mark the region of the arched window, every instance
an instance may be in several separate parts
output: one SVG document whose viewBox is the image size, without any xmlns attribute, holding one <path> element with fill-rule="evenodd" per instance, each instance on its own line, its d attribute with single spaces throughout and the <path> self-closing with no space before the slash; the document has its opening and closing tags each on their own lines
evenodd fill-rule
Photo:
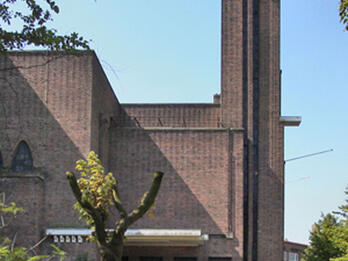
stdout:
<svg viewBox="0 0 348 261">
<path fill-rule="evenodd" d="M 11 167 L 14 172 L 30 171 L 33 167 L 33 161 L 30 149 L 29 147 L 25 141 L 21 141 L 17 147 L 15 155 L 12 162 L 12 167 Z"/>
</svg>

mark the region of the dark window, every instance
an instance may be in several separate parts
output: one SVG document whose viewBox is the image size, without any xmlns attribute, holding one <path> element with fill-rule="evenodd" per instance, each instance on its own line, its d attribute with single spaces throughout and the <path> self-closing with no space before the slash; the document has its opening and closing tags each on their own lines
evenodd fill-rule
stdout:
<svg viewBox="0 0 348 261">
<path fill-rule="evenodd" d="M 197 261 L 197 258 L 195 257 L 174 257 L 174 261 Z"/>
<path fill-rule="evenodd" d="M 31 152 L 29 147 L 25 141 L 21 141 L 17 147 L 15 155 L 12 162 L 12 170 L 16 172 L 28 171 L 32 170 L 33 166 L 33 162 Z"/>
<path fill-rule="evenodd" d="M 209 257 L 209 259 L 207 260 L 212 261 L 232 261 L 232 258 L 224 257 Z"/>
<path fill-rule="evenodd" d="M 140 261 L 163 261 L 163 258 L 161 257 L 140 257 Z"/>
<path fill-rule="evenodd" d="M 1 151 L 0 152 L 0 169 L 3 168 L 3 161 Z"/>
</svg>

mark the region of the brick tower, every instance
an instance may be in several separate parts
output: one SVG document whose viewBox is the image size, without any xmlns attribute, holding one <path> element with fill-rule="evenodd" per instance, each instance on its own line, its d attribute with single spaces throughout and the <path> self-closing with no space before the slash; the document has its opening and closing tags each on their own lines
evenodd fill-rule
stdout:
<svg viewBox="0 0 348 261">
<path fill-rule="evenodd" d="M 244 129 L 244 182 L 245 186 L 244 217 L 244 235 L 245 242 L 244 247 L 245 260 L 281 260 L 282 252 L 283 231 L 284 210 L 283 183 L 284 179 L 283 160 L 283 123 L 281 122 L 280 91 L 280 0 L 222 0 L 222 59 L 221 114 L 222 122 L 225 127 L 240 128 Z"/>
</svg>

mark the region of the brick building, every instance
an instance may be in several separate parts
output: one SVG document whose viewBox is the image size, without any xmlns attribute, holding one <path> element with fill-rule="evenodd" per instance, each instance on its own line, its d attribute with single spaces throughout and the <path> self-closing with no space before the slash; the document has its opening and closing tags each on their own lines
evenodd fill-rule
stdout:
<svg viewBox="0 0 348 261">
<path fill-rule="evenodd" d="M 282 117 L 280 105 L 279 20 L 280 0 L 222 0 L 222 36 L 221 95 L 216 95 L 212 104 L 120 104 L 111 87 L 94 52 L 81 52 L 77 55 L 43 51 L 21 52 L 12 52 L 7 56 L 0 57 L 0 168 L 0 190 L 6 197 L 6 202 L 14 201 L 26 210 L 5 233 L 12 236 L 17 232 L 16 243 L 32 246 L 46 235 L 46 241 L 40 246 L 42 251 L 46 251 L 50 242 L 55 242 L 72 255 L 88 251 L 91 257 L 96 257 L 95 246 L 83 241 L 90 232 L 78 219 L 73 207 L 74 199 L 65 178 L 65 171 L 73 169 L 75 161 L 86 156 L 91 149 L 98 153 L 107 169 L 115 174 L 120 185 L 121 197 L 129 210 L 134 207 L 150 184 L 153 171 L 158 170 L 166 173 L 156 204 L 155 219 L 143 218 L 129 230 L 124 256 L 130 260 L 234 260 L 280 261 L 283 256 L 284 188 L 283 143 L 283 128 L 287 125 L 299 125 L 299 117 Z"/>
<path fill-rule="evenodd" d="M 284 246 L 283 261 L 300 261 L 305 249 L 309 246 L 308 245 L 295 242 L 290 242 L 292 241 L 285 240 L 284 242 Z"/>
</svg>

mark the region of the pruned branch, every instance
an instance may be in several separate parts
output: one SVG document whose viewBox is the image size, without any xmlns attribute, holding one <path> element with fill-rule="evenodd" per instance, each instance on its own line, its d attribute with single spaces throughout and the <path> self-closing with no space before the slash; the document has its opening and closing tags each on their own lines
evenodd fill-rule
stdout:
<svg viewBox="0 0 348 261">
<path fill-rule="evenodd" d="M 118 188 L 117 184 L 115 184 L 112 189 L 114 190 L 112 191 L 113 197 L 113 202 L 117 210 L 119 211 L 120 215 L 121 218 L 125 218 L 127 217 L 127 213 L 124 207 L 123 206 L 121 201 L 118 195 Z"/>
<path fill-rule="evenodd" d="M 141 201 L 140 205 L 129 214 L 127 218 L 127 222 L 126 222 L 128 227 L 144 215 L 154 203 L 161 184 L 162 178 L 164 174 L 163 172 L 155 172 L 153 176 L 153 179 L 151 187 L 149 191 L 145 193 Z"/>
<path fill-rule="evenodd" d="M 145 193 L 138 207 L 128 214 L 120 199 L 117 182 L 111 172 L 105 175 L 103 166 L 95 153 L 91 151 L 86 161 L 82 160 L 77 161 L 76 166 L 76 170 L 80 172 L 81 177 L 78 181 L 73 172 L 67 172 L 66 175 L 73 193 L 77 201 L 75 206 L 82 218 L 84 218 L 89 225 L 93 225 L 95 229 L 94 235 L 98 245 L 100 253 L 104 261 L 121 260 L 124 241 L 124 236 L 127 228 L 143 216 L 153 205 L 157 196 L 164 173 L 160 172 L 154 172 L 152 184 L 148 192 Z M 120 214 L 120 219 L 115 223 L 114 230 L 110 236 L 108 229 L 106 232 L 105 222 L 110 213 L 110 206 L 113 205 Z"/>
<path fill-rule="evenodd" d="M 96 235 L 98 240 L 102 245 L 107 243 L 106 242 L 106 237 L 105 226 L 102 214 L 96 209 L 86 200 L 83 199 L 82 195 L 75 176 L 74 173 L 68 171 L 66 174 L 71 188 L 74 195 L 76 199 L 83 209 L 87 210 L 86 211 L 93 219 L 96 230 Z"/>
</svg>

